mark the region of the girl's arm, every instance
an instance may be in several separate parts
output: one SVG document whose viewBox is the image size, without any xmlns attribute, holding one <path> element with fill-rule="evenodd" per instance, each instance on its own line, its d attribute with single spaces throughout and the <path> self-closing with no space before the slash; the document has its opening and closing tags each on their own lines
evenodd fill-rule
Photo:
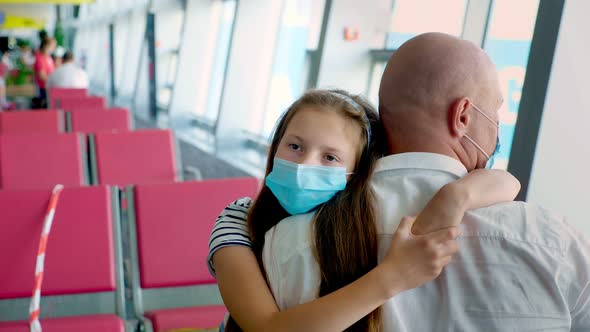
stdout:
<svg viewBox="0 0 590 332">
<path fill-rule="evenodd" d="M 413 218 L 404 218 L 395 233 L 388 252 L 383 261 L 374 269 L 356 281 L 332 293 L 311 302 L 299 305 L 280 312 L 268 287 L 253 253 L 249 247 L 241 246 L 233 246 L 220 249 L 213 256 L 219 286 L 224 302 L 232 316 L 244 331 L 340 331 L 344 330 L 394 296 L 402 291 L 416 287 L 435 278 L 450 261 L 452 256 L 459 248 L 454 240 L 459 234 L 459 229 L 451 226 L 459 225 L 467 209 L 481 207 L 504 201 L 512 200 L 520 188 L 519 182 L 507 172 L 482 170 L 472 172 L 464 178 L 444 186 L 427 205 L 414 224 Z M 426 230 L 434 228 L 441 230 L 424 235 L 414 235 L 422 228 Z"/>
<path fill-rule="evenodd" d="M 358 280 L 332 293 L 311 302 L 299 305 L 283 311 L 279 310 L 260 270 L 255 256 L 249 247 L 238 246 L 226 247 L 217 251 L 213 257 L 219 288 L 225 304 L 232 316 L 245 332 L 272 331 L 340 331 L 344 330 L 394 296 L 402 291 L 416 287 L 435 278 L 450 260 L 450 256 L 459 249 L 454 239 L 460 234 L 458 228 L 452 228 L 422 236 L 411 235 L 412 218 L 404 218 L 393 236 L 392 244 L 383 262 Z"/>
<path fill-rule="evenodd" d="M 506 171 L 498 170 L 494 170 L 479 169 L 471 172 L 463 178 L 443 186 L 427 205 L 418 217 L 412 229 L 413 234 L 424 234 L 449 227 L 457 226 L 461 223 L 464 214 L 467 210 L 480 208 L 499 203 L 504 202 L 512 201 L 516 196 L 520 190 L 520 182 L 512 175 Z"/>
</svg>

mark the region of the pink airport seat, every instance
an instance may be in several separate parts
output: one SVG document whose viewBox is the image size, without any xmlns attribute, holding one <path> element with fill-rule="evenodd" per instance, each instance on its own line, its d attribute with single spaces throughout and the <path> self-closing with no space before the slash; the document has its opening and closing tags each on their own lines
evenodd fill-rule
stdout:
<svg viewBox="0 0 590 332">
<path fill-rule="evenodd" d="M 58 108 L 61 99 L 66 98 L 78 98 L 87 96 L 87 89 L 69 88 L 49 88 L 49 94 L 50 104 L 51 108 Z"/>
<path fill-rule="evenodd" d="M 83 136 L 78 134 L 12 134 L 8 135 L 0 135 L 0 189 L 25 189 L 52 188 L 55 184 L 60 183 L 66 186 L 78 186 L 87 184 L 86 173 L 86 148 Z"/>
<path fill-rule="evenodd" d="M 5 110 L 5 112 L 40 112 L 53 111 L 57 111 L 59 110 L 55 108 L 45 109 L 19 109 L 21 108 L 14 110 Z"/>
<path fill-rule="evenodd" d="M 124 332 L 125 330 L 123 321 L 115 315 L 92 315 L 72 317 L 62 318 L 54 318 L 42 319 L 40 320 L 43 332 L 76 332 L 80 331 L 97 332 Z M 0 332 L 30 332 L 28 322 L 24 321 L 15 322 L 0 323 Z"/>
<path fill-rule="evenodd" d="M 18 112 L 0 112 L 0 134 L 25 133 L 61 133 L 65 131 L 64 122 L 64 113 L 57 111 L 20 111 Z"/>
<path fill-rule="evenodd" d="M 81 106 L 77 106 L 73 111 L 75 112 L 82 111 L 86 112 L 87 111 L 108 111 L 106 112 L 113 110 L 127 110 L 126 108 L 118 107 L 108 107 L 110 108 L 102 107 L 103 106 L 98 107 L 90 105 L 91 106 L 79 105 Z"/>
<path fill-rule="evenodd" d="M 228 179 L 197 181 L 165 184 L 139 185 L 133 189 L 128 187 L 126 194 L 131 200 L 127 207 L 135 212 L 129 214 L 131 256 L 134 257 L 132 271 L 132 282 L 137 316 L 147 315 L 167 326 L 169 321 L 179 320 L 184 325 L 190 322 L 189 327 L 210 327 L 220 323 L 221 319 L 215 319 L 215 324 L 200 319 L 196 312 L 211 312 L 220 313 L 222 307 L 210 308 L 222 303 L 214 280 L 209 273 L 206 265 L 209 235 L 216 219 L 221 211 L 231 202 L 241 197 L 255 197 L 259 188 L 259 180 L 255 178 Z M 181 307 L 191 307 L 185 311 L 177 309 Z M 173 308 L 178 310 L 160 311 Z"/>
<path fill-rule="evenodd" d="M 219 326 L 228 310 L 223 305 L 213 306 L 193 307 L 172 309 L 158 310 L 147 313 L 145 316 L 151 320 L 154 331 L 167 331 L 175 329 L 181 329 L 185 328 L 189 329 L 212 329 Z"/>
<path fill-rule="evenodd" d="M 177 180 L 177 165 L 174 138 L 170 130 L 142 130 L 140 131 L 111 133 L 107 132 L 100 132 L 90 136 L 91 164 L 93 183 L 120 185 L 155 183 L 169 183 Z"/>
<path fill-rule="evenodd" d="M 46 249 L 41 302 L 41 318 L 100 314 L 122 313 L 124 310 L 122 289 L 121 248 L 119 225 L 118 192 L 106 186 L 64 188 L 56 209 L 54 218 Z M 10 273 L 0 273 L 0 321 L 26 319 L 34 282 L 37 251 L 44 218 L 51 190 L 6 190 L 0 191 L 0 245 L 0 251 L 8 254 L 0 256 L 0 271 L 10 271 Z"/>
<path fill-rule="evenodd" d="M 119 107 L 106 107 L 84 106 L 78 106 L 75 111 L 85 111 L 83 112 L 90 111 L 108 111 L 106 112 L 113 110 L 128 110 L 127 108 Z"/>
<path fill-rule="evenodd" d="M 91 108 L 98 109 L 102 109 L 106 108 L 106 102 L 104 97 L 92 96 L 85 97 L 72 97 L 64 98 L 60 99 L 59 105 L 59 109 L 71 112 L 79 110 L 86 110 Z"/>
<path fill-rule="evenodd" d="M 128 109 L 118 108 L 106 111 L 102 110 L 89 110 L 82 112 L 75 112 L 67 113 L 69 126 L 70 130 L 74 132 L 91 133 L 106 131 L 129 131 L 131 128 L 131 123 Z"/>
</svg>

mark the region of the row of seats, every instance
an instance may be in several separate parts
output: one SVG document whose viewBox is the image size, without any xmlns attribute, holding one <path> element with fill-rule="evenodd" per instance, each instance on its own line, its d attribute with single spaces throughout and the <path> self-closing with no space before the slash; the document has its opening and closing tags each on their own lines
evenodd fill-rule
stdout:
<svg viewBox="0 0 590 332">
<path fill-rule="evenodd" d="M 159 331 L 181 328 L 208 328 L 218 325 L 226 312 L 223 306 L 214 279 L 209 275 L 206 265 L 208 236 L 217 215 L 231 201 L 239 197 L 256 195 L 260 182 L 254 178 L 229 179 L 130 186 L 121 191 L 114 187 L 100 186 L 65 188 L 58 204 L 47 248 L 41 306 L 43 331 L 121 331 L 134 329 L 133 319 L 140 319 L 150 330 Z M 0 332 L 28 330 L 25 320 L 34 278 L 36 247 L 41 232 L 43 215 L 49 198 L 49 190 L 2 190 L 0 196 L 0 251 L 11 255 L 0 255 L 0 271 L 11 271 L 0 275 L 0 321 L 13 321 L 0 323 Z M 75 318 L 54 318 L 74 315 Z M 125 260 L 126 253 L 131 259 Z"/>
<path fill-rule="evenodd" d="M 16 254 L 0 258 L 0 271 L 11 271 L 0 275 L 0 332 L 29 330 L 26 320 L 33 282 L 35 258 L 43 216 L 49 197 L 49 189 L 58 182 L 67 185 L 56 211 L 54 226 L 48 242 L 44 284 L 42 289 L 41 322 L 45 331 L 135 331 L 139 320 L 148 331 L 166 331 L 183 327 L 206 328 L 218 325 L 226 311 L 221 302 L 217 288 L 206 267 L 207 242 L 214 220 L 227 203 L 243 196 L 254 196 L 258 189 L 258 180 L 253 178 L 206 181 L 177 182 L 182 176 L 177 171 L 177 155 L 172 132 L 164 130 L 129 131 L 106 124 L 99 128 L 79 128 L 84 120 L 88 126 L 103 123 L 117 110 L 104 108 L 104 99 L 89 97 L 86 90 L 50 90 L 50 102 L 55 111 L 16 112 L 0 119 L 0 225 L 0 250 Z"/>
<path fill-rule="evenodd" d="M 92 133 L 106 131 L 127 131 L 131 130 L 131 121 L 129 111 L 124 108 L 112 108 L 104 110 L 98 109 L 87 110 L 83 112 L 66 112 L 54 110 L 40 111 L 36 111 L 0 112 L 0 134 L 31 133 L 56 133 L 73 132 Z"/>
<path fill-rule="evenodd" d="M 163 183 L 178 181 L 182 175 L 177 170 L 177 153 L 172 132 L 168 130 L 143 130 L 130 132 L 101 132 L 87 136 L 79 133 L 55 134 L 22 134 L 0 135 L 0 189 L 52 188 L 57 182 L 70 187 L 93 184 L 125 185 L 139 183 Z"/>
<path fill-rule="evenodd" d="M 87 89 L 67 88 L 53 88 L 49 90 L 49 104 L 52 109 L 58 109 L 68 111 L 80 111 L 106 108 L 106 101 L 104 97 L 96 96 L 89 96 Z"/>
</svg>

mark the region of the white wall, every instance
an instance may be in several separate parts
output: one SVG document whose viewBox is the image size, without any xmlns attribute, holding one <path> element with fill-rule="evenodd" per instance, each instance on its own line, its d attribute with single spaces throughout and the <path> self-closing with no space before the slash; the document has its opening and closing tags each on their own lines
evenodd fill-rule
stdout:
<svg viewBox="0 0 590 332">
<path fill-rule="evenodd" d="M 362 1 L 354 0 L 333 0 L 331 13 L 329 19 L 324 51 L 319 74 L 318 87 L 336 87 L 347 90 L 352 93 L 365 93 L 367 88 L 370 70 L 370 61 L 369 50 L 377 48 L 383 48 L 386 34 L 391 20 L 391 0 L 366 0 Z M 344 27 L 355 27 L 359 30 L 360 38 L 355 41 L 344 41 Z"/>
<path fill-rule="evenodd" d="M 590 185 L 590 45 L 587 41 L 587 34 L 590 29 L 590 21 L 586 15 L 590 10 L 590 0 L 567 0 L 565 4 L 547 95 L 529 189 L 528 201 L 538 203 L 567 217 L 569 221 L 590 236 L 590 196 L 588 192 Z"/>
</svg>

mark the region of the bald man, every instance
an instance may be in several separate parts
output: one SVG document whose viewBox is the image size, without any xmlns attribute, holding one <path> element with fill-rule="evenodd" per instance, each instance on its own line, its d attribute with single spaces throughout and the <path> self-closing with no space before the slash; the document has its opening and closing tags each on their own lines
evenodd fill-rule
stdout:
<svg viewBox="0 0 590 332">
<path fill-rule="evenodd" d="M 399 294 L 382 305 L 384 331 L 590 331 L 590 242 L 561 218 L 539 207 L 521 202 L 512 202 L 472 211 L 464 217 L 459 243 L 461 250 L 438 278 L 417 288 Z M 380 114 L 386 135 L 388 155 L 379 160 L 372 181 L 378 204 L 378 232 L 381 258 L 387 252 L 394 232 L 403 216 L 416 215 L 442 186 L 490 163 L 498 143 L 498 113 L 502 100 L 496 71 L 488 56 L 474 44 L 445 34 L 429 33 L 413 38 L 400 47 L 391 58 L 383 75 L 380 88 Z M 315 259 L 312 232 L 313 212 L 285 219 L 267 233 L 263 257 L 270 287 L 281 310 L 316 298 L 320 281 L 319 270 Z"/>
</svg>

